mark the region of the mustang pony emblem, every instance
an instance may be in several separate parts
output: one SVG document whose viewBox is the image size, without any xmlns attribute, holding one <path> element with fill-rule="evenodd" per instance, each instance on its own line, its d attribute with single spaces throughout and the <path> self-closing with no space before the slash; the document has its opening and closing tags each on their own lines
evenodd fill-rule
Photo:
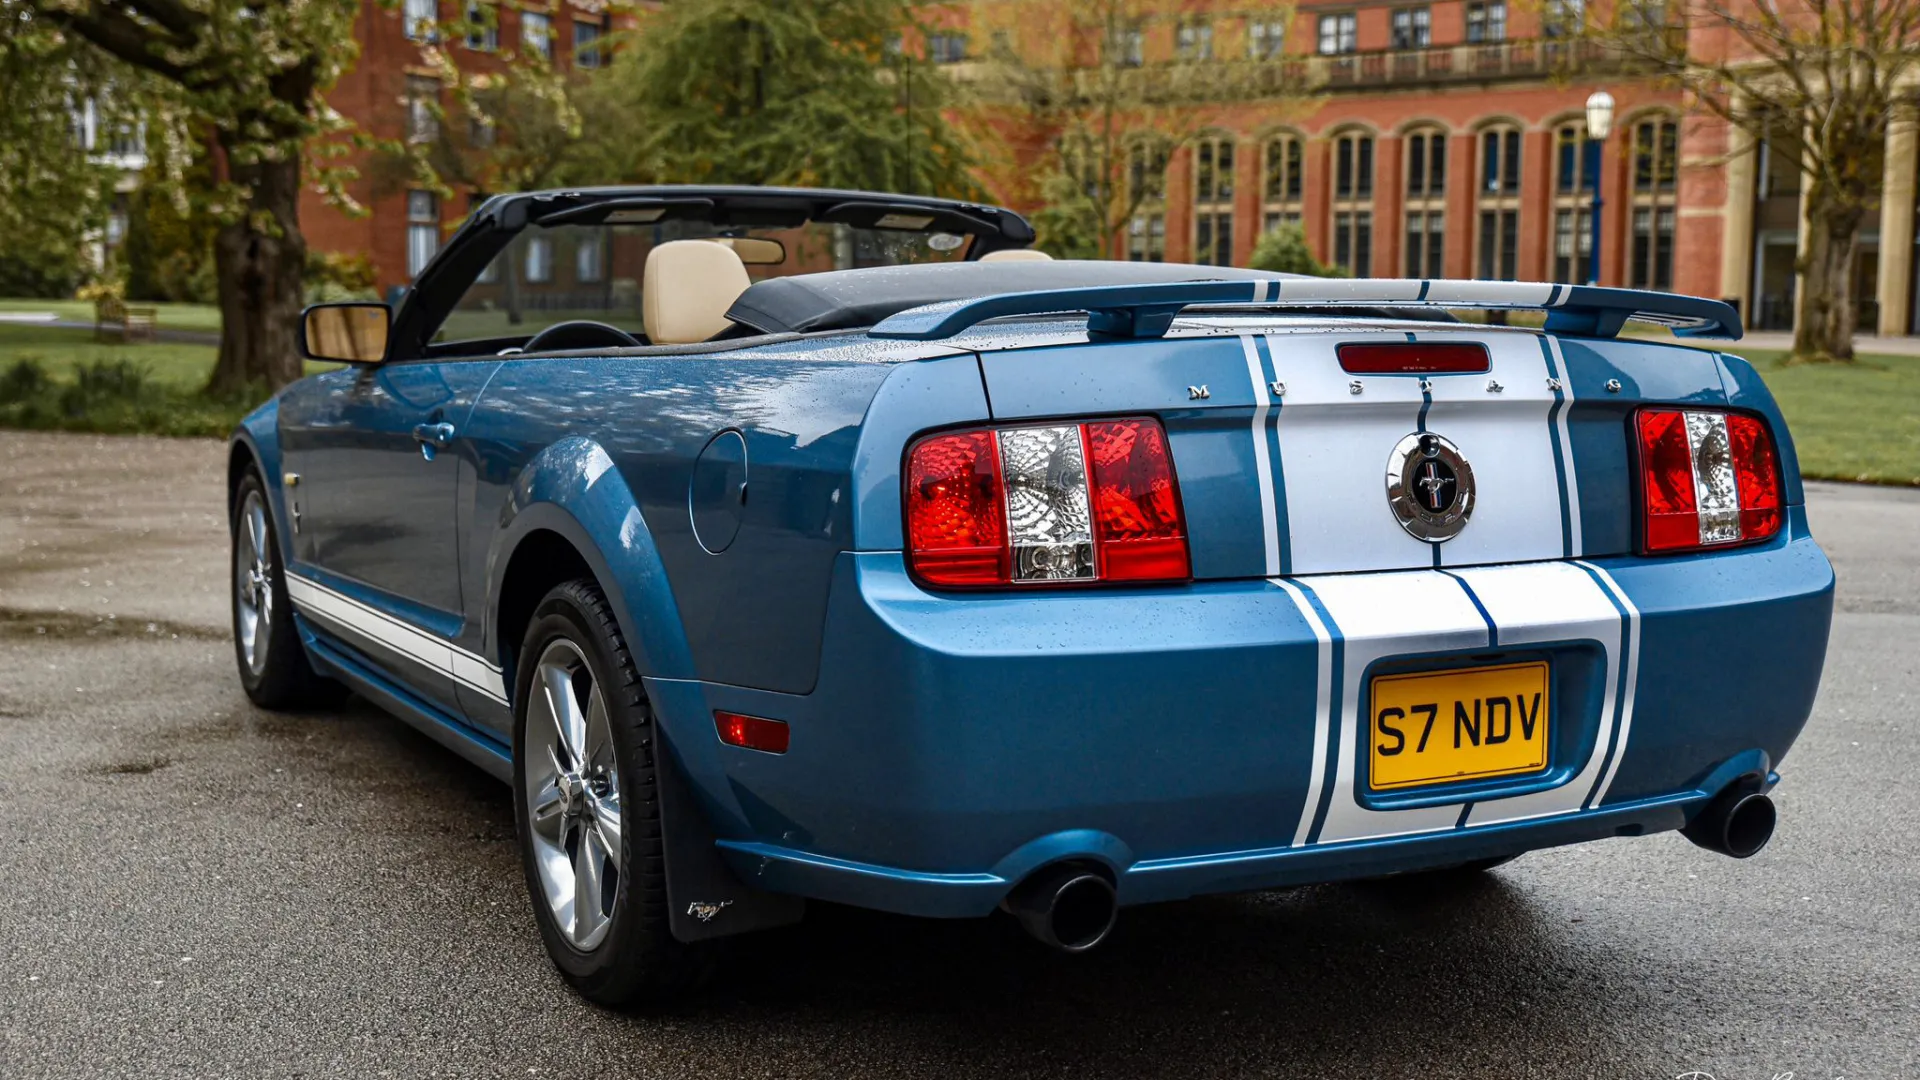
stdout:
<svg viewBox="0 0 1920 1080">
<path fill-rule="evenodd" d="M 1397 444 L 1389 458 L 1386 475 L 1388 503 L 1396 518 L 1411 536 L 1427 542 L 1443 542 L 1460 534 L 1470 519 L 1476 495 L 1472 469 L 1457 446 L 1441 436 L 1424 432 L 1408 435 Z"/>
<path fill-rule="evenodd" d="M 694 917 L 703 923 L 709 922 L 725 908 L 733 904 L 732 899 L 715 902 L 693 902 L 688 905 L 687 914 Z"/>
</svg>

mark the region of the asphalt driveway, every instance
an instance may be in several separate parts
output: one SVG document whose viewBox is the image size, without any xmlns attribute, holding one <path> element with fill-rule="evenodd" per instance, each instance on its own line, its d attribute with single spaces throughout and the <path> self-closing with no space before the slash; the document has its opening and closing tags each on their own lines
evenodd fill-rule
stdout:
<svg viewBox="0 0 1920 1080">
<path fill-rule="evenodd" d="M 1044 955 L 1001 922 L 940 924 L 817 906 L 804 925 L 744 943 L 719 990 L 663 1014 L 616 1016 L 580 1003 L 551 972 L 540 948 L 515 859 L 507 790 L 403 725 L 357 703 L 334 715 L 274 715 L 253 710 L 236 685 L 227 631 L 221 449 L 216 443 L 0 433 L 0 1077 L 191 1076 L 941 1077 L 1014 1076 L 1588 1077 L 1857 1078 L 1920 1076 L 1920 576 L 1920 492 L 1820 485 L 1811 492 L 1814 527 L 1840 569 L 1841 608 L 1818 712 L 1784 769 L 1776 842 L 1748 863 L 1708 854 L 1673 834 L 1535 853 L 1475 884 L 1437 892 L 1395 883 L 1322 887 L 1128 910 L 1113 944 L 1082 959 Z"/>
</svg>

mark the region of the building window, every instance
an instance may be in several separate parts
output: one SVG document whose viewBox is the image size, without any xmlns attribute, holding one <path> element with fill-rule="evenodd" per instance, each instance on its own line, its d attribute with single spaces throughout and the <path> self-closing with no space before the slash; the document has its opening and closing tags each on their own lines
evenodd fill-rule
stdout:
<svg viewBox="0 0 1920 1080">
<path fill-rule="evenodd" d="M 1520 131 L 1510 127 L 1495 127 L 1482 132 L 1478 143 L 1480 152 L 1477 198 L 1476 275 L 1482 279 L 1513 280 L 1518 277 L 1518 251 L 1522 154 Z"/>
<path fill-rule="evenodd" d="M 469 3 L 466 8 L 465 20 L 467 25 L 465 42 L 468 48 L 479 51 L 497 51 L 499 42 L 497 9 L 490 4 Z"/>
<path fill-rule="evenodd" d="M 604 62 L 599 42 L 605 31 L 601 23 L 575 19 L 573 23 L 573 62 L 577 68 L 600 68 Z"/>
<path fill-rule="evenodd" d="M 1213 28 L 1210 23 L 1194 20 L 1184 20 L 1177 26 L 1176 37 L 1176 53 L 1182 60 L 1208 60 L 1212 58 Z"/>
<path fill-rule="evenodd" d="M 1672 288 L 1677 186 L 1677 160 L 1678 124 L 1671 116 L 1638 121 L 1632 128 L 1632 179 L 1628 279 L 1629 287 L 1668 290 Z"/>
<path fill-rule="evenodd" d="M 1371 277 L 1373 171 L 1374 139 L 1368 134 L 1352 133 L 1336 137 L 1333 150 L 1335 180 L 1331 205 L 1332 241 L 1332 263 L 1354 277 Z"/>
<path fill-rule="evenodd" d="M 1302 219 L 1303 163 L 1303 144 L 1299 136 L 1283 133 L 1268 140 L 1264 147 L 1262 185 L 1262 226 L 1264 231 L 1271 231 L 1283 225 L 1299 225 Z"/>
<path fill-rule="evenodd" d="M 1351 53 L 1357 51 L 1357 17 L 1353 12 L 1321 15 L 1318 24 L 1318 52 L 1322 55 L 1335 55 Z"/>
<path fill-rule="evenodd" d="M 1585 6 L 1584 0 L 1548 0 L 1541 18 L 1541 28 L 1543 35 L 1550 38 L 1571 37 L 1580 33 L 1584 28 Z"/>
<path fill-rule="evenodd" d="M 1444 276 L 1444 253 L 1447 135 L 1441 131 L 1429 129 L 1414 132 L 1403 140 L 1406 169 L 1405 274 L 1411 278 L 1436 278 Z"/>
<path fill-rule="evenodd" d="M 468 144 L 471 149 L 491 149 L 496 143 L 497 127 L 490 118 L 480 115 L 470 115 L 468 122 Z"/>
<path fill-rule="evenodd" d="M 1426 6 L 1395 9 L 1391 14 L 1391 45 L 1395 50 L 1424 49 L 1430 46 L 1431 9 Z"/>
<path fill-rule="evenodd" d="M 407 211 L 408 229 L 407 233 L 408 271 L 410 277 L 417 277 L 437 252 L 439 237 L 439 220 L 437 199 L 432 192 L 415 190 L 407 192 Z"/>
<path fill-rule="evenodd" d="M 551 17 L 545 13 L 530 11 L 521 11 L 521 42 L 523 49 L 529 53 L 551 60 L 553 47 Z"/>
<path fill-rule="evenodd" d="M 1165 177 L 1167 158 L 1164 148 L 1137 142 L 1128 149 L 1128 200 L 1133 209 L 1129 224 L 1127 258 L 1132 261 L 1162 262 L 1165 258 Z"/>
<path fill-rule="evenodd" d="M 1141 66 L 1144 62 L 1144 31 L 1137 26 L 1125 26 L 1114 29 L 1108 45 L 1108 51 L 1115 66 L 1132 67 Z"/>
<path fill-rule="evenodd" d="M 1592 221 L 1591 202 L 1598 179 L 1594 171 L 1596 154 L 1593 141 L 1586 138 L 1584 122 L 1562 124 L 1554 131 L 1554 168 L 1553 191 L 1554 223 L 1551 280 L 1575 284 L 1586 283 L 1589 278 Z"/>
<path fill-rule="evenodd" d="M 437 25 L 438 19 L 437 0 L 405 0 L 403 8 L 403 21 L 405 36 L 410 40 L 418 42 L 429 42 L 437 40 Z"/>
<path fill-rule="evenodd" d="M 575 273 L 576 281 L 582 284 L 598 283 L 603 280 L 603 246 L 599 235 L 588 233 L 580 236 L 575 249 Z"/>
<path fill-rule="evenodd" d="M 1254 59 L 1271 59 L 1283 55 L 1285 40 L 1285 27 L 1283 21 L 1276 19 L 1255 19 L 1248 22 L 1249 56 Z"/>
<path fill-rule="evenodd" d="M 1222 266 L 1233 265 L 1234 144 L 1229 136 L 1209 137 L 1199 141 L 1194 150 L 1194 178 L 1193 205 L 1195 226 L 1193 263 Z"/>
<path fill-rule="evenodd" d="M 416 144 L 431 142 L 439 136 L 439 123 L 437 113 L 438 96 L 441 88 L 438 80 L 431 77 L 407 76 L 406 88 L 407 141 Z"/>
<path fill-rule="evenodd" d="M 1484 44 L 1504 41 L 1506 37 L 1506 0 L 1472 0 L 1466 7 L 1466 41 L 1471 44 Z"/>
<path fill-rule="evenodd" d="M 553 263 L 552 256 L 552 241 L 550 237 L 536 234 L 528 239 L 525 252 L 525 277 L 528 282 L 534 284 L 545 284 L 552 280 Z"/>
<path fill-rule="evenodd" d="M 934 63 L 941 64 L 960 63 L 966 59 L 967 37 L 964 33 L 949 31 L 931 33 L 928 38 L 929 57 Z"/>
</svg>

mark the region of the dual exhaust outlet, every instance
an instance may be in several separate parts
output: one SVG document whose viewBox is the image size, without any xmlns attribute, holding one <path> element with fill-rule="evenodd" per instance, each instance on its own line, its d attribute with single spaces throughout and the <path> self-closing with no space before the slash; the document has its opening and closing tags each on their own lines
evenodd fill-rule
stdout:
<svg viewBox="0 0 1920 1080">
<path fill-rule="evenodd" d="M 1069 953 L 1082 953 L 1097 947 L 1109 937 L 1117 920 L 1117 895 L 1112 881 L 1100 870 L 1084 864 L 1064 863 L 1043 868 L 1016 886 L 1002 905 L 1031 937 L 1052 948 Z M 1744 783 L 1735 783 L 1718 795 L 1681 830 L 1685 837 L 1700 847 L 1739 859 L 1749 858 L 1764 848 L 1772 836 L 1778 813 L 1769 796 Z"/>
</svg>

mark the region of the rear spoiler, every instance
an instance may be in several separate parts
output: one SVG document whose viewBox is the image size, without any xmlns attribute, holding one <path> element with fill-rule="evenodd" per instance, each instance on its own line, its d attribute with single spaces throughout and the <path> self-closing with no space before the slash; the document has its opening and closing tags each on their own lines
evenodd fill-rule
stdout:
<svg viewBox="0 0 1920 1080">
<path fill-rule="evenodd" d="M 1420 308 L 1545 311 L 1547 332 L 1592 337 L 1615 337 L 1629 319 L 1670 327 L 1675 336 L 1738 339 L 1742 333 L 1737 311 L 1726 302 L 1674 294 L 1604 287 L 1499 281 L 1459 280 L 1281 278 L 1135 284 L 1010 293 L 930 304 L 891 315 L 868 331 L 875 338 L 930 340 L 950 338 L 981 322 L 1002 317 L 1087 311 L 1089 333 L 1132 338 L 1164 337 L 1176 315 L 1188 307 L 1286 309 L 1352 306 L 1365 309 Z"/>
</svg>

